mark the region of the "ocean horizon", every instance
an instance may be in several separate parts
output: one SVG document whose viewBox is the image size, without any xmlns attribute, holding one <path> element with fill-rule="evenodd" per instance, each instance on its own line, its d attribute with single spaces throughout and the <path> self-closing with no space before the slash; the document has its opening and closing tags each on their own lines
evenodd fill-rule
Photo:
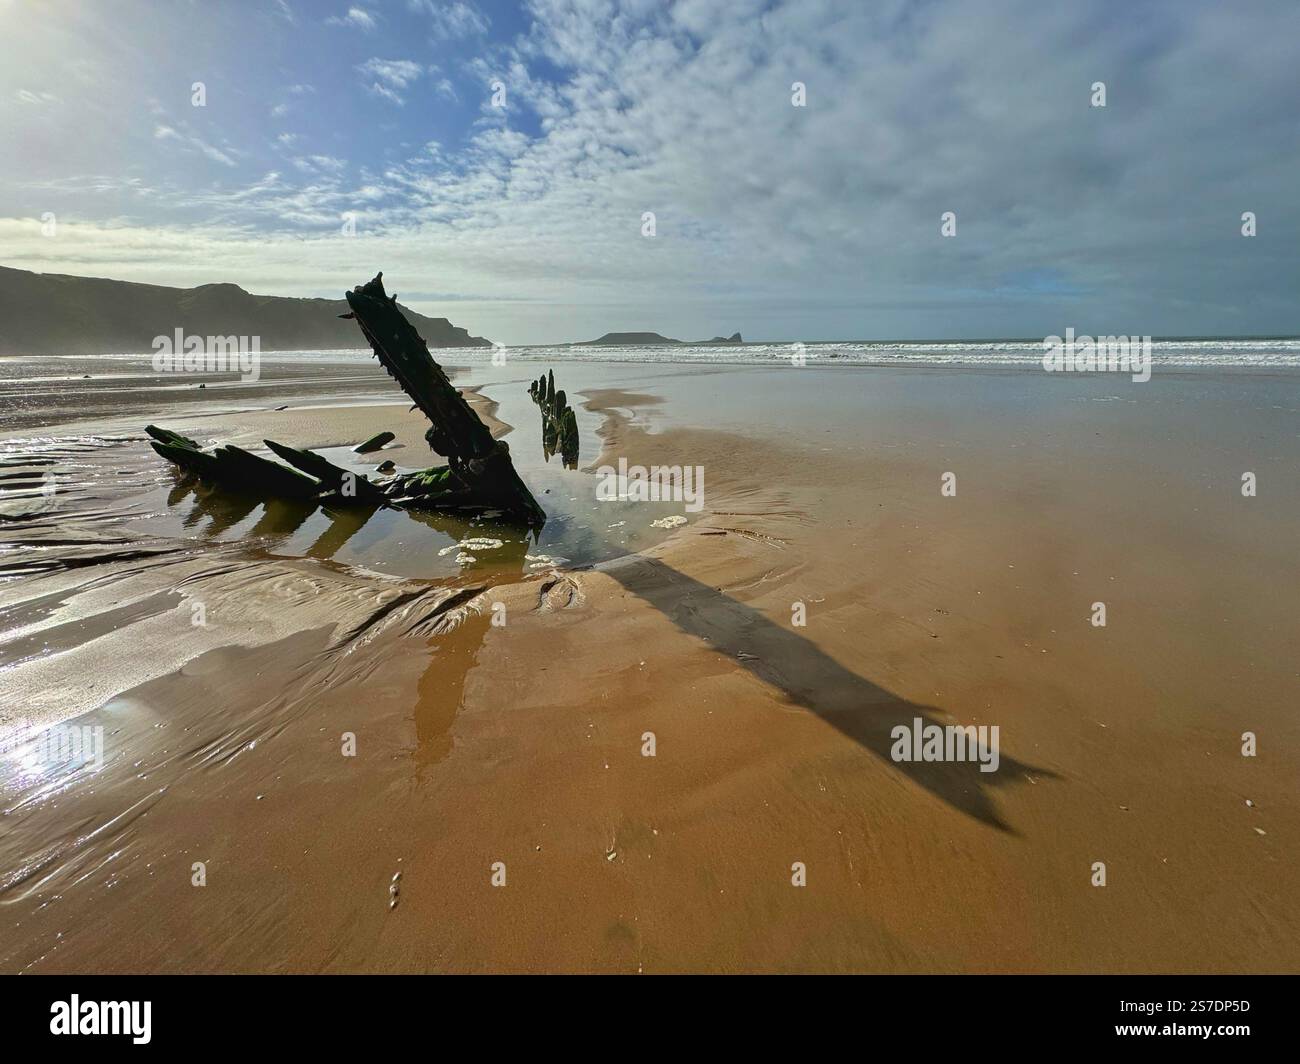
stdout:
<svg viewBox="0 0 1300 1064">
<path fill-rule="evenodd" d="M 1045 340 L 1009 339 L 1005 340 L 863 341 L 751 341 L 737 344 L 679 343 L 618 345 L 571 344 L 501 345 L 494 347 L 448 347 L 433 349 L 436 360 L 448 365 L 473 365 L 489 361 L 501 351 L 509 359 L 543 362 L 710 363 L 728 365 L 761 365 L 790 362 L 802 348 L 807 365 L 891 365 L 1001 367 L 1041 365 Z M 1300 368 L 1300 337 L 1152 338 L 1151 349 L 1152 367 L 1191 368 Z M 370 352 L 362 348 L 262 351 L 261 356 L 268 360 L 352 361 L 348 356 L 370 359 Z M 0 364 L 65 359 L 75 360 L 114 359 L 136 360 L 151 358 L 150 352 L 107 352 L 96 355 L 7 355 Z"/>
</svg>

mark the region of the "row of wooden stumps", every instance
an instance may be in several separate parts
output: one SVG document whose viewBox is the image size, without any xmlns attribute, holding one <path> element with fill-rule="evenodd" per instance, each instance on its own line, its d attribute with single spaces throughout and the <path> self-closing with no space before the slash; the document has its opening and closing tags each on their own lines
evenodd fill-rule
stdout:
<svg viewBox="0 0 1300 1064">
<path fill-rule="evenodd" d="M 553 369 L 529 385 L 529 394 L 541 409 L 543 450 L 547 460 L 558 450 L 565 468 L 576 469 L 579 456 L 579 437 L 575 411 L 568 406 L 565 391 L 555 389 Z"/>
</svg>

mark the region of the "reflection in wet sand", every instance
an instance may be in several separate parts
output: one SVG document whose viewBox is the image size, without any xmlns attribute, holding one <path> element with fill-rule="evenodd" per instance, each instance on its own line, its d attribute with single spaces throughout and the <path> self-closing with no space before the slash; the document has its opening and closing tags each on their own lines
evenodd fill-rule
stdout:
<svg viewBox="0 0 1300 1064">
<path fill-rule="evenodd" d="M 414 711 L 417 745 L 414 756 L 421 769 L 438 764 L 450 753 L 453 743 L 451 730 L 462 704 L 466 678 L 477 663 L 477 656 L 491 624 L 491 611 L 485 614 L 473 614 L 457 627 L 429 641 L 430 656 L 428 667 L 420 679 Z"/>
<path fill-rule="evenodd" d="M 322 513 L 328 518 L 330 523 L 316 540 L 307 549 L 305 553 L 309 557 L 324 559 L 333 558 L 370 520 L 378 508 L 361 506 L 341 508 L 328 506 L 322 508 Z"/>
<path fill-rule="evenodd" d="M 301 528 L 317 509 L 314 505 L 296 500 L 270 499 L 265 502 L 263 513 L 256 524 L 249 530 L 249 538 L 259 538 L 270 543 L 282 542 L 290 537 Z"/>
</svg>

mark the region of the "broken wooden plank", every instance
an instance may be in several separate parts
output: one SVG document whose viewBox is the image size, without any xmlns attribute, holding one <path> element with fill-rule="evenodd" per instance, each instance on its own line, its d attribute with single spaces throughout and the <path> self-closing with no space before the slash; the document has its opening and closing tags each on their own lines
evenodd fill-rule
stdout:
<svg viewBox="0 0 1300 1064">
<path fill-rule="evenodd" d="M 385 493 L 363 475 L 338 466 L 310 450 L 293 448 L 269 439 L 263 441 L 271 451 L 297 469 L 319 481 L 323 486 L 336 494 L 343 500 L 354 499 L 360 503 L 384 503 L 386 499 Z"/>
<path fill-rule="evenodd" d="M 370 453 L 379 450 L 395 439 L 395 433 L 385 431 L 377 434 L 353 448 L 354 453 L 363 454 Z"/>
</svg>

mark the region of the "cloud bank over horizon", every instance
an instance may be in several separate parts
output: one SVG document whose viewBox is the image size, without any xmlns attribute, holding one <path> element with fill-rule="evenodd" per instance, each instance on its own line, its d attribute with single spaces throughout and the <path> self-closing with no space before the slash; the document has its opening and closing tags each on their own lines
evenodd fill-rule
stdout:
<svg viewBox="0 0 1300 1064">
<path fill-rule="evenodd" d="M 1300 6 L 1291 1 L 1040 4 L 1026 0 L 899 0 L 849 5 L 833 0 L 576 0 L 378 0 L 86 5 L 70 0 L 0 0 L 0 28 L 12 60 L 0 69 L 0 266 L 183 286 L 230 281 L 258 293 L 333 297 L 380 269 L 405 304 L 508 343 L 576 341 L 614 330 L 652 330 L 686 339 L 740 330 L 750 339 L 954 338 L 1047 335 L 1065 330 L 1166 335 L 1300 334 L 1300 205 L 1294 192 L 1300 168 Z M 1256 216 L 1257 236 L 1241 235 L 1243 212 Z M 955 236 L 941 235 L 943 212 L 955 214 Z M 795 82 L 805 86 L 806 106 L 792 105 Z M 1095 106 L 1094 83 L 1105 83 L 1105 107 Z"/>
</svg>

